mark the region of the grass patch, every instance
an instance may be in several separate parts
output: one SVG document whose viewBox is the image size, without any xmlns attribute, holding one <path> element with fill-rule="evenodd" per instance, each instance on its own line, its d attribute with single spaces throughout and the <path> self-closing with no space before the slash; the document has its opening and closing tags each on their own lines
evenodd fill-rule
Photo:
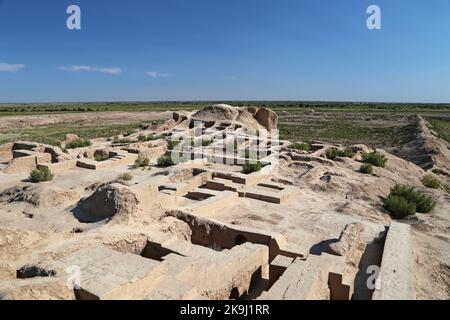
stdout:
<svg viewBox="0 0 450 320">
<path fill-rule="evenodd" d="M 95 161 L 100 162 L 101 162 L 105 161 L 109 159 L 109 155 L 103 154 L 96 154 L 94 157 Z"/>
<path fill-rule="evenodd" d="M 67 149 L 74 149 L 91 146 L 92 144 L 90 140 L 84 139 L 76 139 L 66 144 L 65 147 Z"/>
<path fill-rule="evenodd" d="M 355 154 L 350 148 L 346 148 L 345 150 L 340 150 L 336 148 L 331 148 L 326 151 L 326 157 L 331 160 L 333 160 L 337 157 L 340 157 L 353 158 Z"/>
<path fill-rule="evenodd" d="M 429 188 L 436 189 L 440 188 L 441 186 L 441 185 L 440 181 L 431 175 L 427 175 L 423 177 L 422 181 L 423 185 Z"/>
<path fill-rule="evenodd" d="M 448 142 L 450 142 L 450 121 L 448 120 L 432 118 L 427 118 L 428 122 L 430 123 L 433 130 L 437 133 L 439 137 L 447 141 Z"/>
<path fill-rule="evenodd" d="M 289 146 L 288 148 L 301 151 L 310 151 L 311 149 L 311 148 L 310 144 L 306 143 L 294 143 L 290 145 Z"/>
<path fill-rule="evenodd" d="M 171 156 L 169 156 L 165 155 L 167 156 L 162 156 L 157 159 L 157 163 L 159 167 L 169 167 L 175 165 L 175 164 L 172 159 Z"/>
<path fill-rule="evenodd" d="M 364 153 L 362 156 L 362 161 L 365 163 L 371 164 L 377 167 L 381 167 L 384 168 L 387 162 L 387 158 L 382 154 L 376 151 L 369 153 Z"/>
<path fill-rule="evenodd" d="M 363 163 L 365 164 L 362 164 L 360 168 L 360 172 L 366 174 L 372 174 L 373 172 L 373 165 L 368 163 Z"/>
<path fill-rule="evenodd" d="M 255 163 L 252 163 L 248 161 L 247 160 L 243 166 L 243 173 L 245 174 L 249 174 L 251 173 L 260 171 L 262 167 L 261 162 L 259 161 Z"/>
<path fill-rule="evenodd" d="M 30 176 L 30 180 L 34 183 L 36 183 L 48 181 L 52 180 L 54 176 L 51 172 L 47 167 L 43 167 L 41 168 L 35 169 L 31 171 Z"/>
<path fill-rule="evenodd" d="M 150 164 L 150 160 L 147 158 L 143 156 L 139 155 L 137 159 L 136 158 L 134 165 L 133 163 L 133 168 L 135 169 L 145 167 L 149 165 Z"/>
<path fill-rule="evenodd" d="M 130 181 L 134 178 L 133 177 L 132 175 L 128 173 L 124 173 L 124 174 L 119 175 L 118 179 L 121 180 L 126 181 Z"/>
</svg>

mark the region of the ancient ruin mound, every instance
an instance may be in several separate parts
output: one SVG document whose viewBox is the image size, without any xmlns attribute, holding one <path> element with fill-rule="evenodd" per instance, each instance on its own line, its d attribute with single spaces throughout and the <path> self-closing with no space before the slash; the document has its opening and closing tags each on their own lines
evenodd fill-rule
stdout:
<svg viewBox="0 0 450 320">
<path fill-rule="evenodd" d="M 444 186 L 434 189 L 422 183 L 430 164 L 446 166 L 445 150 L 421 121 L 415 138 L 405 149 L 411 157 L 416 147 L 425 156 L 407 161 L 382 150 L 374 150 L 364 145 L 341 145 L 312 141 L 285 141 L 263 130 L 277 128 L 277 114 L 265 108 L 214 105 L 195 112 L 177 111 L 172 118 L 157 128 L 149 126 L 108 139 L 95 139 L 62 153 L 58 148 L 32 143 L 19 142 L 9 146 L 10 150 L 0 150 L 8 159 L 0 168 L 0 299 L 300 299 L 397 299 L 428 298 L 449 299 L 448 265 L 450 196 Z M 418 213 L 394 222 L 384 201 L 397 183 L 409 186 L 432 198 L 436 205 L 429 214 Z M 25 182 L 34 168 L 47 168 L 55 175 L 51 181 L 33 184 Z M 75 264 L 84 276 L 79 288 L 68 288 L 66 270 Z M 370 266 L 380 268 L 382 284 L 377 290 L 367 287 Z M 175 163 L 171 155 L 187 155 Z M 360 169 L 370 163 L 372 171 Z M 66 142 L 77 138 L 68 134 Z M 410 161 L 417 161 L 423 168 Z"/>
<path fill-rule="evenodd" d="M 430 129 L 430 124 L 421 116 L 417 116 L 417 126 L 410 140 L 405 144 L 393 150 L 394 154 L 415 164 L 426 170 L 431 169 L 435 167 L 443 169 L 450 170 L 450 144 L 436 136 L 436 133 Z"/>
<path fill-rule="evenodd" d="M 87 214 L 87 216 L 83 215 L 84 219 L 91 220 L 100 220 L 118 215 L 119 216 L 129 216 L 137 210 L 139 202 L 134 192 L 129 188 L 121 184 L 114 183 L 112 184 L 108 184 L 100 187 L 90 196 L 80 201 L 79 208 L 83 214 Z"/>
<path fill-rule="evenodd" d="M 216 105 L 209 106 L 191 115 L 191 119 L 198 121 L 216 123 L 220 125 L 220 122 L 231 124 L 237 124 L 248 129 L 257 129 L 264 128 L 268 130 L 277 129 L 278 123 L 278 117 L 276 113 L 267 108 L 247 107 L 241 107 L 239 108 L 224 104 L 218 104 Z"/>
</svg>

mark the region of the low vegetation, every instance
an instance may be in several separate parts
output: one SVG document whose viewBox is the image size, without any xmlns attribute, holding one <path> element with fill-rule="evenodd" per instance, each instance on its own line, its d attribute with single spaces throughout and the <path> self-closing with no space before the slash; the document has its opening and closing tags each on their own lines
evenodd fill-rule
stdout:
<svg viewBox="0 0 450 320">
<path fill-rule="evenodd" d="M 179 140 L 169 140 L 167 141 L 168 143 L 168 149 L 171 150 L 172 150 L 183 141 Z"/>
<path fill-rule="evenodd" d="M 431 171 L 435 174 L 439 175 L 448 176 L 449 178 L 450 174 L 449 173 L 441 169 L 434 169 Z"/>
<path fill-rule="evenodd" d="M 386 156 L 376 151 L 369 153 L 364 153 L 362 156 L 362 160 L 363 162 L 368 164 L 372 164 L 373 166 L 380 167 L 384 168 L 388 160 L 387 160 Z"/>
<path fill-rule="evenodd" d="M 310 144 L 306 143 L 294 143 L 288 146 L 290 147 L 288 148 L 301 151 L 310 151 L 311 149 L 311 148 Z"/>
<path fill-rule="evenodd" d="M 150 134 L 146 136 L 144 135 L 139 135 L 138 137 L 138 141 L 143 142 L 153 141 L 158 140 L 164 138 L 164 136 L 162 135 L 158 135 Z"/>
<path fill-rule="evenodd" d="M 213 143 L 213 140 L 211 139 L 202 139 L 202 146 L 204 147 L 208 146 Z"/>
<path fill-rule="evenodd" d="M 137 159 L 136 158 L 134 165 L 133 163 L 133 168 L 135 169 L 145 167 L 149 165 L 150 164 L 150 160 L 148 158 L 141 155 L 139 155 Z"/>
<path fill-rule="evenodd" d="M 175 165 L 175 164 L 172 159 L 171 156 L 167 156 L 166 154 L 166 156 L 162 156 L 157 159 L 157 162 L 158 166 L 163 167 L 169 167 Z"/>
<path fill-rule="evenodd" d="M 402 185 L 396 185 L 391 191 L 388 197 L 383 201 L 385 209 L 390 213 L 393 218 L 397 219 L 401 219 L 409 215 L 413 215 L 417 212 L 422 213 L 428 213 L 434 208 L 436 204 L 432 198 L 418 191 L 413 187 Z"/>
<path fill-rule="evenodd" d="M 100 162 L 101 162 L 105 161 L 109 159 L 109 156 L 106 154 L 96 154 L 94 157 L 95 161 Z"/>
<path fill-rule="evenodd" d="M 356 155 L 355 154 L 350 148 L 346 148 L 345 150 L 340 150 L 336 148 L 331 148 L 326 151 L 326 157 L 331 160 L 333 160 L 337 157 L 341 157 L 352 158 Z"/>
<path fill-rule="evenodd" d="M 246 174 L 250 174 L 254 172 L 257 172 L 261 170 L 262 166 L 260 161 L 255 162 L 251 161 L 246 161 L 244 165 L 243 166 L 243 173 Z"/>
<path fill-rule="evenodd" d="M 67 149 L 75 149 L 84 147 L 88 147 L 92 145 L 91 141 L 86 139 L 76 139 L 66 144 L 65 147 Z"/>
<path fill-rule="evenodd" d="M 50 170 L 46 167 L 41 167 L 43 168 L 38 168 L 31 171 L 30 176 L 30 180 L 34 183 L 36 183 L 48 181 L 52 180 L 54 176 L 53 175 Z"/>
<path fill-rule="evenodd" d="M 431 175 L 425 175 L 422 180 L 423 185 L 429 188 L 435 189 L 439 189 L 441 186 L 441 184 L 439 180 L 433 176 Z"/>
<path fill-rule="evenodd" d="M 360 172 L 366 174 L 372 174 L 373 172 L 373 165 L 368 163 L 363 163 L 365 164 L 362 164 L 360 168 Z"/>
<path fill-rule="evenodd" d="M 118 179 L 121 180 L 126 181 L 130 181 L 134 178 L 133 177 L 132 175 L 128 173 L 124 173 L 124 174 L 119 175 Z"/>
</svg>

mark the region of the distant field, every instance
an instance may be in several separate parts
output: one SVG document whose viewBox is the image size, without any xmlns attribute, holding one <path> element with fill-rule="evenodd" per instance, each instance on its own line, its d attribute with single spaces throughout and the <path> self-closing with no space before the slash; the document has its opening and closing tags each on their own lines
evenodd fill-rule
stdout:
<svg viewBox="0 0 450 320">
<path fill-rule="evenodd" d="M 306 141 L 317 140 L 334 143 L 349 144 L 361 143 L 375 147 L 394 147 L 406 141 L 414 128 L 415 119 L 412 115 L 421 114 L 433 125 L 433 129 L 444 139 L 450 142 L 450 104 L 402 104 L 368 103 L 322 102 L 300 102 L 230 101 L 225 103 L 237 106 L 260 106 L 272 108 L 279 116 L 279 126 L 281 138 L 293 141 Z M 188 110 L 199 109 L 217 102 L 121 102 L 119 103 L 79 103 L 49 104 L 0 104 L 0 116 L 12 116 L 46 114 L 85 113 L 125 111 L 136 112 Z M 123 123 L 119 117 L 114 123 L 100 124 L 81 122 L 8 130 L 2 129 L 0 124 L 0 144 L 20 139 L 52 144 L 64 139 L 66 133 L 74 133 L 84 138 L 111 137 L 138 128 L 142 123 L 137 118 L 134 123 Z"/>
<path fill-rule="evenodd" d="M 0 116 L 31 114 L 61 113 L 76 112 L 123 111 L 156 111 L 179 110 L 191 110 L 198 109 L 217 102 L 194 102 L 130 102 L 76 103 L 6 104 L 0 104 Z M 285 111 L 302 113 L 312 110 L 319 112 L 326 112 L 330 111 L 337 112 L 391 112 L 407 114 L 428 113 L 450 113 L 450 104 L 406 104 L 372 103 L 323 102 L 293 102 L 273 101 L 269 102 L 265 101 L 226 101 L 221 103 L 226 103 L 237 106 L 263 106 L 271 108 L 278 112 Z"/>
<path fill-rule="evenodd" d="M 404 143 L 412 132 L 415 122 L 415 118 L 411 116 L 398 115 L 358 113 L 319 113 L 295 115 L 291 113 L 285 112 L 280 115 L 280 121 L 279 126 L 281 139 L 306 142 L 316 140 L 333 143 L 348 144 L 365 144 L 374 147 L 389 147 L 398 145 Z"/>
</svg>

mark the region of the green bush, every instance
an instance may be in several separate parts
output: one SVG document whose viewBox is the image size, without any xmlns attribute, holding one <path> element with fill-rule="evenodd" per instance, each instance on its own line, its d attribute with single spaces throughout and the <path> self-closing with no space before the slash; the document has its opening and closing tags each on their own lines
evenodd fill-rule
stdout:
<svg viewBox="0 0 450 320">
<path fill-rule="evenodd" d="M 95 161 L 100 162 L 105 161 L 109 159 L 109 156 L 105 154 L 97 154 L 94 156 L 95 160 Z"/>
<path fill-rule="evenodd" d="M 261 162 L 259 161 L 255 163 L 252 163 L 248 161 L 244 163 L 243 169 L 243 173 L 248 174 L 255 172 L 257 172 L 261 170 L 262 166 L 261 167 Z"/>
<path fill-rule="evenodd" d="M 384 201 L 384 208 L 390 213 L 393 218 L 397 219 L 401 219 L 407 216 L 411 215 L 415 215 L 416 211 L 416 205 L 402 197 L 393 195 L 389 195 Z"/>
<path fill-rule="evenodd" d="M 158 166 L 163 167 L 169 167 L 174 165 L 175 164 L 172 159 L 171 156 L 162 156 L 158 158 L 157 161 Z"/>
<path fill-rule="evenodd" d="M 290 147 L 287 148 L 303 151 L 310 151 L 311 149 L 310 144 L 306 143 L 294 143 L 288 146 Z"/>
<path fill-rule="evenodd" d="M 77 139 L 72 141 L 67 144 L 66 144 L 65 148 L 68 149 L 73 149 L 85 147 L 91 146 L 92 144 L 90 140 L 81 139 Z"/>
<path fill-rule="evenodd" d="M 213 143 L 213 140 L 211 139 L 202 139 L 202 146 L 204 147 L 208 146 Z"/>
<path fill-rule="evenodd" d="M 173 150 L 177 145 L 181 143 L 181 141 L 179 140 L 169 140 L 168 143 L 168 148 L 169 150 Z"/>
<path fill-rule="evenodd" d="M 373 172 L 373 165 L 368 163 L 363 163 L 365 164 L 362 164 L 360 168 L 360 172 L 366 174 L 372 174 Z"/>
<path fill-rule="evenodd" d="M 441 187 L 441 184 L 438 179 L 437 179 L 431 175 L 427 175 L 423 177 L 422 181 L 423 185 L 429 188 L 437 189 Z"/>
<path fill-rule="evenodd" d="M 364 163 L 368 163 L 373 165 L 377 167 L 381 167 L 384 168 L 386 164 L 387 160 L 387 158 L 382 154 L 376 151 L 369 153 L 364 153 L 362 156 L 362 160 Z"/>
<path fill-rule="evenodd" d="M 31 171 L 30 175 L 30 179 L 33 183 L 37 183 L 41 182 L 48 181 L 52 180 L 54 176 L 53 175 L 50 170 L 46 167 L 42 167 L 42 168 L 35 169 Z"/>
<path fill-rule="evenodd" d="M 410 187 L 403 185 L 396 185 L 391 191 L 390 195 L 401 197 L 405 199 L 409 202 L 416 204 L 416 211 L 420 213 L 428 213 L 434 208 L 436 204 L 431 197 L 427 196 L 424 194 L 414 189 L 414 187 Z"/>
<path fill-rule="evenodd" d="M 132 175 L 128 173 L 126 173 L 119 175 L 118 179 L 119 178 L 121 180 L 127 181 L 131 181 L 133 178 L 133 176 Z"/>
<path fill-rule="evenodd" d="M 326 151 L 326 157 L 331 160 L 333 160 L 337 157 L 342 157 L 353 158 L 355 154 L 350 148 L 346 148 L 345 150 L 340 150 L 336 148 L 331 148 Z"/>
<path fill-rule="evenodd" d="M 139 155 L 137 159 L 136 158 L 134 165 L 133 163 L 133 168 L 136 169 L 141 167 L 145 167 L 149 165 L 150 161 L 149 159 L 143 156 Z"/>
</svg>

